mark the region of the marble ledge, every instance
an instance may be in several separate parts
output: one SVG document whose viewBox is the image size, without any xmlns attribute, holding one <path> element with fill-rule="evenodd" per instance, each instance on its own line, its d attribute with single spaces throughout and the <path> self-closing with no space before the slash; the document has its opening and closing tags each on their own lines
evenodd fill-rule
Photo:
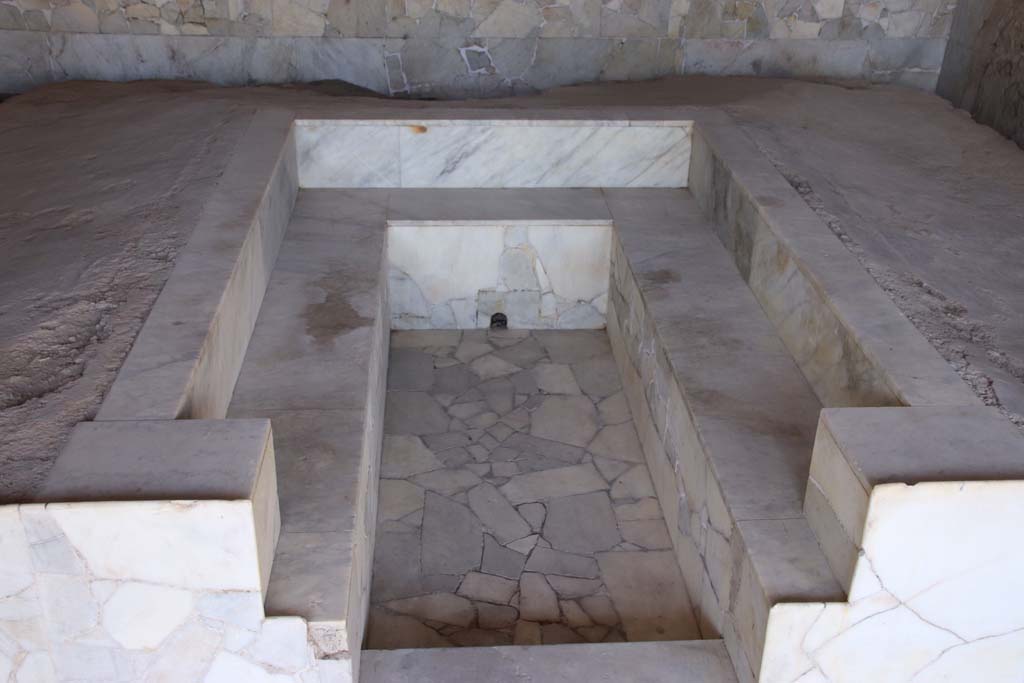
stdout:
<svg viewBox="0 0 1024 683">
<path fill-rule="evenodd" d="M 1024 647 L 1024 547 L 1014 542 L 1024 521 L 1024 481 L 947 481 L 916 484 L 883 484 L 872 489 L 863 539 L 847 602 L 777 604 L 770 613 L 759 682 L 764 683 L 837 683 L 875 680 L 897 683 L 979 680 L 988 683 L 1018 681 L 1024 668 L 1020 655 Z"/>
<path fill-rule="evenodd" d="M 481 110 L 481 118 L 427 118 L 419 111 L 415 117 L 393 118 L 349 118 L 340 113 L 335 117 L 312 118 L 304 117 L 295 119 L 295 125 L 300 127 L 371 126 L 388 126 L 421 128 L 436 127 L 480 126 L 485 127 L 648 127 L 660 128 L 664 127 L 679 128 L 686 130 L 692 129 L 693 120 L 590 118 L 586 119 L 546 118 L 555 113 L 544 110 L 529 113 L 532 118 L 486 118 L 494 110 Z"/>
</svg>

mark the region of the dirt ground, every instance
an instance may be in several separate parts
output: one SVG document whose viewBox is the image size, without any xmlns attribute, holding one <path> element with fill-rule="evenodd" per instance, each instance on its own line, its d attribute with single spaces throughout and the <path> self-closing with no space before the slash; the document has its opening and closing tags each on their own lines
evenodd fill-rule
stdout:
<svg viewBox="0 0 1024 683">
<path fill-rule="evenodd" d="M 678 105 L 718 106 L 726 109 L 977 394 L 1024 426 L 1024 151 L 935 96 L 898 88 L 741 78 L 680 77 L 648 82 L 578 86 L 518 99 L 471 102 L 386 101 L 344 84 L 229 89 L 194 83 L 70 83 L 51 86 L 0 102 L 0 413 L 0 498 L 19 499 L 41 482 L 74 424 L 95 414 L 228 159 L 257 107 L 274 104 L 297 108 L 328 106 L 365 112 L 472 107 L 521 109 L 527 106 L 586 112 L 625 105 L 661 110 Z"/>
</svg>

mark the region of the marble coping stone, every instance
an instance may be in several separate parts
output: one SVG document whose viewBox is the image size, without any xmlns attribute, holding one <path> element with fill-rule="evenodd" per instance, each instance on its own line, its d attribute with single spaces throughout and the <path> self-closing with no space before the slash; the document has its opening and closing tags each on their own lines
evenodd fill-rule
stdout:
<svg viewBox="0 0 1024 683">
<path fill-rule="evenodd" d="M 81 423 L 75 427 L 66 446 L 32 502 L 37 503 L 66 503 L 144 501 L 249 501 L 260 577 L 263 591 L 267 589 L 272 561 L 280 529 L 277 477 L 271 423 L 265 419 L 244 420 L 174 420 L 118 421 Z"/>
<path fill-rule="evenodd" d="M 686 187 L 689 168 L 691 121 L 635 122 L 631 121 L 450 119 L 442 121 L 386 120 L 302 120 L 296 120 L 295 139 L 300 185 L 307 188 L 370 188 L 395 187 L 446 188 L 583 187 Z"/>
<path fill-rule="evenodd" d="M 365 651 L 362 683 L 475 683 L 481 681 L 492 683 L 573 683 L 592 680 L 640 683 L 735 683 L 736 679 L 721 640 L 649 642 L 523 646 L 446 648 Z"/>
<path fill-rule="evenodd" d="M 694 128 L 690 183 L 694 196 L 712 217 L 720 238 L 731 252 L 738 268 L 824 406 L 879 406 L 980 405 L 977 397 L 894 304 L 844 244 L 831 231 L 749 138 L 730 124 L 699 122 Z"/>
<path fill-rule="evenodd" d="M 704 637 L 723 637 L 741 681 L 756 678 L 770 610 L 777 603 L 835 601 L 845 597 L 804 516 L 802 507 L 816 421 L 821 405 L 692 195 L 686 190 L 608 189 L 604 193 L 616 225 L 607 326 L 626 391 L 687 586 L 695 601 Z"/>
<path fill-rule="evenodd" d="M 74 428 L 66 445 L 32 502 L 63 502 L 133 500 L 236 500 L 252 498 L 261 474 L 273 472 L 274 454 L 270 420 L 264 419 L 239 420 L 167 420 L 84 422 Z"/>
<path fill-rule="evenodd" d="M 189 240 L 176 259 L 173 270 L 99 410 L 96 420 L 223 418 L 297 192 L 297 168 L 291 136 L 293 113 L 286 110 L 263 109 L 256 113 L 201 214 Z"/>
<path fill-rule="evenodd" d="M 804 508 L 807 516 L 837 577 L 849 590 L 865 530 L 871 494 L 876 486 L 895 483 L 914 485 L 924 482 L 1024 480 L 1024 438 L 996 408 L 973 406 L 939 406 L 935 407 L 861 408 L 840 408 L 823 410 L 819 421 Z"/>
</svg>

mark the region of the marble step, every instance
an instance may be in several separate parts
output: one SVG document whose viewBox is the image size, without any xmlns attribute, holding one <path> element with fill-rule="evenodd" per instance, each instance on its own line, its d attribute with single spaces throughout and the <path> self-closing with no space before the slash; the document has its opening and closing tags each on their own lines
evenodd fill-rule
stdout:
<svg viewBox="0 0 1024 683">
<path fill-rule="evenodd" d="M 647 642 L 391 650 L 369 650 L 362 653 L 360 683 L 577 683 L 590 683 L 598 681 L 629 681 L 633 683 L 735 683 L 736 678 L 723 642 L 719 640 L 699 641 Z"/>
</svg>

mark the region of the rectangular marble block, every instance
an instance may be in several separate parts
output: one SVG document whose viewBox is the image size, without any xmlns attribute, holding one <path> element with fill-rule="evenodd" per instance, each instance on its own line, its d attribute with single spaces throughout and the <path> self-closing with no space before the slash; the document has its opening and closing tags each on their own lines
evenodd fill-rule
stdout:
<svg viewBox="0 0 1024 683">
<path fill-rule="evenodd" d="M 846 589 L 850 589 L 857 558 L 862 545 L 872 489 L 882 484 L 899 483 L 914 485 L 922 482 L 1016 480 L 1024 479 L 1024 438 L 996 408 L 972 406 L 914 408 L 843 408 L 822 410 L 814 447 L 804 511 L 834 572 Z"/>
<path fill-rule="evenodd" d="M 305 120 L 296 122 L 296 145 L 298 153 L 300 186 L 307 188 L 380 187 L 437 188 L 687 187 L 692 122 L 566 121 L 513 120 L 497 121 L 345 121 Z"/>
<path fill-rule="evenodd" d="M 460 329 L 489 327 L 492 314 L 505 313 L 510 327 L 521 329 L 598 329 L 604 327 L 609 275 L 611 228 L 609 221 L 582 225 L 534 223 L 484 224 L 421 224 L 405 221 L 389 227 L 388 242 L 390 316 L 393 329 Z"/>
<path fill-rule="evenodd" d="M 186 507 L 198 505 L 191 501 L 229 501 L 241 503 L 242 508 L 232 508 L 240 526 L 250 528 L 239 532 L 254 544 L 250 547 L 242 537 L 230 542 L 244 544 L 247 552 L 237 551 L 238 573 L 260 577 L 258 585 L 265 592 L 280 526 L 275 459 L 270 421 L 265 419 L 229 420 L 117 421 L 78 424 L 34 502 L 53 504 L 58 501 L 76 505 L 96 501 L 101 512 L 109 511 L 113 502 L 137 501 L 155 504 L 160 501 Z M 162 521 L 156 525 L 172 537 L 182 533 L 173 521 L 175 517 L 150 508 Z M 201 552 L 202 542 L 190 549 L 184 545 L 174 551 L 186 558 L 192 551 Z M 101 537 L 105 532 L 98 527 L 90 533 Z M 114 543 L 119 532 L 111 531 L 110 541 Z M 194 522 L 196 513 L 181 518 Z M 106 551 L 115 555 L 119 551 L 112 548 Z M 243 566 L 249 560 L 253 567 Z"/>
</svg>

